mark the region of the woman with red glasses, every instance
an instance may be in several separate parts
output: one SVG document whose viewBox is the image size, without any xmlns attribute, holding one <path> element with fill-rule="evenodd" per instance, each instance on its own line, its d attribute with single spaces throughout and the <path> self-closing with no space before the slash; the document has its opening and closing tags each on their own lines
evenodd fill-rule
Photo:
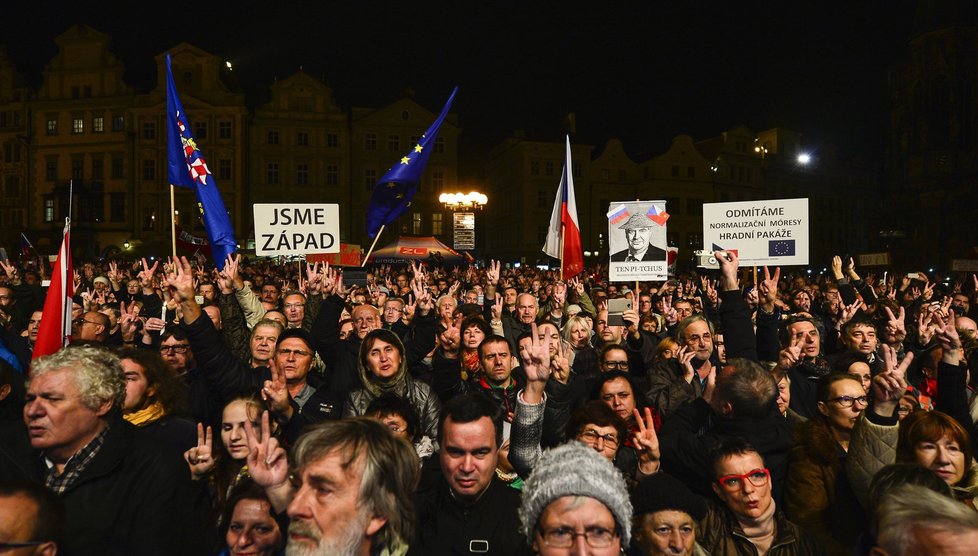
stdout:
<svg viewBox="0 0 978 556">
<path fill-rule="evenodd" d="M 771 556 L 794 555 L 824 555 L 822 547 L 812 536 L 790 521 L 779 511 L 773 498 L 771 477 L 762 457 L 748 442 L 738 437 L 731 437 L 722 442 L 711 454 L 711 464 L 714 479 L 712 485 L 713 491 L 722 503 L 711 502 L 709 511 L 700 528 L 703 533 L 700 543 L 707 553 L 714 555 L 758 554 Z"/>
</svg>

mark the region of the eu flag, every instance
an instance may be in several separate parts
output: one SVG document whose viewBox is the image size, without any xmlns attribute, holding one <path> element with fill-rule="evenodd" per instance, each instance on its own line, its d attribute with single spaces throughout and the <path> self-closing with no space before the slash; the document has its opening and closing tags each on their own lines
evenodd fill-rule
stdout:
<svg viewBox="0 0 978 556">
<path fill-rule="evenodd" d="M 788 256 L 795 256 L 796 253 L 795 240 L 769 240 L 768 246 L 769 248 L 769 256 L 773 257 Z"/>
<path fill-rule="evenodd" d="M 439 128 L 449 111 L 458 89 L 455 87 L 438 117 L 430 126 L 413 148 L 383 175 L 373 189 L 366 216 L 368 236 L 372 238 L 378 234 L 381 227 L 393 222 L 405 212 L 417 190 L 423 172 L 434 144 Z"/>
<path fill-rule="evenodd" d="M 167 105 L 168 178 L 171 185 L 194 189 L 217 269 L 223 269 L 227 255 L 235 252 L 237 247 L 231 223 L 217 185 L 191 132 L 190 123 L 184 111 L 175 86 L 171 68 L 171 60 L 168 52 L 166 56 Z"/>
</svg>

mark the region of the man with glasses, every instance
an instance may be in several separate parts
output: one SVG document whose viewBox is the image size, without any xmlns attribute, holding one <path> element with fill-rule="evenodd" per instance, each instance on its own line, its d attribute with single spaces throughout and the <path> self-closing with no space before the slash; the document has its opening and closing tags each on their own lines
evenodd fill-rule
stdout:
<svg viewBox="0 0 978 556">
<path fill-rule="evenodd" d="M 309 334 L 300 328 L 286 330 L 278 337 L 275 353 L 267 367 L 252 368 L 234 356 L 220 334 L 195 300 L 194 296 L 192 267 L 183 257 L 166 276 L 173 298 L 179 302 L 183 315 L 180 327 L 189 348 L 186 353 L 194 353 L 200 370 L 194 374 L 195 382 L 203 384 L 210 403 L 221 407 L 228 401 L 244 392 L 260 393 L 283 428 L 287 438 L 295 439 L 308 424 L 331 418 L 339 418 L 342 398 L 327 388 L 314 388 L 306 380 L 314 361 L 314 352 Z M 160 349 L 169 349 L 170 344 L 165 340 Z"/>
<path fill-rule="evenodd" d="M 306 311 L 306 296 L 299 292 L 291 292 L 285 295 L 283 307 L 287 322 L 287 328 L 291 329 L 296 328 L 303 328 Z"/>
<path fill-rule="evenodd" d="M 90 311 L 83 313 L 79 318 L 72 320 L 72 341 L 79 341 L 96 343 L 103 344 L 108 336 L 108 332 L 110 325 L 110 321 L 107 316 L 97 311 Z"/>
<path fill-rule="evenodd" d="M 542 555 L 588 554 L 594 556 L 612 556 L 621 554 L 631 541 L 632 506 L 629 500 L 625 481 L 608 461 L 580 444 L 572 442 L 547 451 L 541 456 L 534 472 L 528 479 L 524 488 L 520 514 L 522 530 L 535 553 Z"/>
<path fill-rule="evenodd" d="M 738 437 L 732 437 L 721 442 L 710 456 L 711 490 L 722 503 L 711 502 L 709 512 L 701 523 L 702 538 L 698 540 L 709 554 L 734 554 L 757 553 L 771 556 L 784 555 L 815 555 L 824 553 L 822 547 L 806 532 L 788 520 L 778 508 L 772 494 L 772 479 L 763 457 L 750 443 Z"/>
<path fill-rule="evenodd" d="M 403 339 L 408 329 L 407 325 L 403 322 L 402 318 L 404 313 L 404 300 L 398 297 L 394 297 L 388 299 L 383 306 L 383 322 L 382 327 L 393 332 Z"/>
</svg>

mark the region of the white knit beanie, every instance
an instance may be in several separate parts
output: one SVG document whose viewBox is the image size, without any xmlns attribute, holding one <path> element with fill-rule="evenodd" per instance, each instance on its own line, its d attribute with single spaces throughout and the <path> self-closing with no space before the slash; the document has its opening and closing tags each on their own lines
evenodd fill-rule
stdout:
<svg viewBox="0 0 978 556">
<path fill-rule="evenodd" d="M 535 527 L 542 512 L 551 502 L 565 496 L 585 496 L 600 501 L 611 511 L 621 531 L 623 548 L 629 546 L 633 511 L 625 481 L 620 471 L 606 458 L 593 449 L 577 441 L 570 441 L 562 445 L 543 452 L 537 462 L 522 491 L 522 502 L 520 510 L 521 530 L 526 535 L 528 544 L 532 546 Z"/>
</svg>

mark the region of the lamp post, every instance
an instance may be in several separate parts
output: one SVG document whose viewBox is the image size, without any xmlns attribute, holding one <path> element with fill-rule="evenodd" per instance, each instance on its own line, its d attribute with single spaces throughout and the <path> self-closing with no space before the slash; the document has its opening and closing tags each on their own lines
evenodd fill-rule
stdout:
<svg viewBox="0 0 978 556">
<path fill-rule="evenodd" d="M 467 194 L 459 193 L 444 193 L 439 196 L 439 202 L 449 209 L 453 211 L 453 248 L 457 250 L 475 250 L 475 215 L 473 211 L 477 209 L 481 210 L 487 203 L 488 199 L 486 195 L 474 191 Z"/>
</svg>

